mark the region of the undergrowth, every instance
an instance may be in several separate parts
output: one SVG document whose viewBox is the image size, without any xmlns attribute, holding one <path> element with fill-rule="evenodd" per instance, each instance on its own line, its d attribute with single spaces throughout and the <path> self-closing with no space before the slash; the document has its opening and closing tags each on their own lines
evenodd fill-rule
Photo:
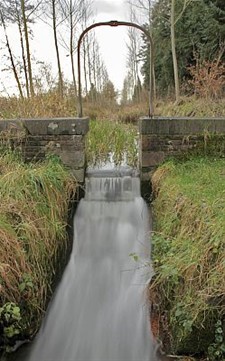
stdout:
<svg viewBox="0 0 225 361">
<path fill-rule="evenodd" d="M 69 94 L 61 98 L 57 92 L 49 92 L 45 94 L 39 94 L 32 98 L 27 98 L 23 99 L 15 97 L 0 97 L 0 119 L 28 118 L 57 117 L 76 117 L 78 113 L 78 102 L 76 98 Z M 107 120 L 116 121 L 121 121 L 127 123 L 136 123 L 140 116 L 144 116 L 148 114 L 148 104 L 147 100 L 144 104 L 132 104 L 121 106 L 118 104 L 107 104 L 101 101 L 91 102 L 84 101 L 83 102 L 83 114 L 91 119 Z"/>
<path fill-rule="evenodd" d="M 55 117 L 76 116 L 76 102 L 74 97 L 68 96 L 63 99 L 55 92 L 48 92 L 50 93 L 42 94 L 38 95 L 32 98 L 27 98 L 23 99 L 15 97 L 5 97 L 0 98 L 0 119 L 27 118 L 50 117 L 48 118 Z"/>
<path fill-rule="evenodd" d="M 156 102 L 155 114 L 161 116 L 165 116 L 188 117 L 197 117 L 204 118 L 225 116 L 225 99 L 207 99 L 194 96 L 185 97 L 185 96 L 180 99 L 179 104 L 174 104 L 174 101 L 169 100 L 160 100 Z"/>
<path fill-rule="evenodd" d="M 68 94 L 62 99 L 57 92 L 49 92 L 45 94 L 40 94 L 32 98 L 22 99 L 15 97 L 0 97 L 0 119 L 50 117 L 77 117 L 77 100 L 72 95 Z M 214 117 L 225 116 L 225 99 L 207 99 L 194 96 L 183 96 L 176 105 L 172 99 L 157 99 L 154 103 L 154 115 L 159 116 L 177 116 L 206 117 Z M 148 98 L 138 103 L 118 104 L 111 104 L 110 106 L 101 101 L 91 102 L 83 101 L 83 114 L 91 119 L 106 120 L 110 120 L 114 122 L 136 123 L 140 117 L 148 115 Z"/>
<path fill-rule="evenodd" d="M 46 306 L 47 299 L 51 293 L 51 286 L 60 260 L 66 253 L 68 238 L 66 229 L 69 199 L 76 188 L 76 182 L 64 168 L 58 159 L 51 156 L 41 164 L 24 164 L 18 155 L 8 151 L 0 155 L 0 252 L 0 348 L 8 350 L 14 345 L 15 340 L 31 337 L 36 332 Z"/>
<path fill-rule="evenodd" d="M 88 134 L 87 143 L 87 157 L 89 165 L 103 164 L 112 159 L 116 166 L 124 162 L 130 166 L 137 167 L 138 157 L 138 151 L 137 147 L 138 141 L 137 127 L 131 124 L 124 124 L 120 122 L 115 122 L 108 120 L 94 120 L 90 122 L 90 129 Z"/>
<path fill-rule="evenodd" d="M 161 317 L 161 336 L 170 339 L 170 350 L 176 353 L 186 352 L 193 354 L 205 352 L 210 356 L 209 360 L 225 360 L 225 335 L 224 331 L 225 307 L 225 242 L 225 161 L 220 159 L 195 158 L 182 163 L 177 163 L 173 161 L 168 162 L 158 168 L 153 177 L 152 182 L 155 199 L 153 204 L 154 212 L 154 217 L 156 221 L 153 242 L 153 257 L 156 273 L 150 287 L 150 295 L 157 294 L 159 298 L 158 303 L 158 311 Z M 163 335 L 163 328 L 167 322 L 167 329 L 170 335 Z"/>
</svg>

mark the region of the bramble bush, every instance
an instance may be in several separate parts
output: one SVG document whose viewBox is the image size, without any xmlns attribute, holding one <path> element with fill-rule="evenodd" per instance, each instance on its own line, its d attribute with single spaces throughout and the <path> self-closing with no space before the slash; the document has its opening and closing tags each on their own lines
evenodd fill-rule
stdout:
<svg viewBox="0 0 225 361">
<path fill-rule="evenodd" d="M 188 69 L 190 74 L 192 78 L 188 82 L 193 89 L 195 94 L 201 97 L 206 99 L 210 98 L 214 99 L 222 96 L 224 90 L 225 80 L 225 63 L 218 63 L 218 61 L 207 61 L 205 60 L 202 62 L 197 61 L 195 65 L 189 67 Z"/>
</svg>

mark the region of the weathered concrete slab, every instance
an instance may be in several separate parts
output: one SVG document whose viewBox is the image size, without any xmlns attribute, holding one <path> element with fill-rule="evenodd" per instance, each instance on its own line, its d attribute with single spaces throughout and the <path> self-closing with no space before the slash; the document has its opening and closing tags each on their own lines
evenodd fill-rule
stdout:
<svg viewBox="0 0 225 361">
<path fill-rule="evenodd" d="M 146 181 L 147 179 L 157 166 L 169 157 L 180 157 L 182 153 L 199 150 L 198 149 L 204 150 L 207 142 L 211 139 L 211 136 L 221 142 L 225 137 L 225 118 L 200 118 L 178 117 L 156 117 L 152 118 L 144 117 L 139 120 L 139 127 L 140 137 L 139 141 L 140 159 L 140 172 L 142 181 Z"/>
<path fill-rule="evenodd" d="M 212 133 L 225 133 L 225 118 L 200 118 L 178 117 L 158 117 L 150 118 L 144 117 L 140 119 L 139 126 L 139 130 L 141 134 L 170 135 L 175 135 L 202 134 L 204 130 Z"/>
<path fill-rule="evenodd" d="M 0 120 L 0 132 L 2 132 L 8 130 L 12 131 L 11 130 L 16 132 L 17 131 L 22 131 L 24 129 L 23 126 L 23 122 L 19 120 Z"/>
<path fill-rule="evenodd" d="M 46 134 L 53 135 L 84 135 L 88 132 L 89 128 L 89 118 L 55 118 L 47 119 L 41 118 L 39 119 L 25 119 L 21 120 L 27 130 L 28 134 L 33 135 L 48 135 Z"/>
<path fill-rule="evenodd" d="M 26 119 L 0 120 L 0 133 L 2 133 L 2 138 L 7 131 L 9 139 L 16 145 L 14 135 L 22 134 L 21 144 L 23 157 L 26 162 L 42 161 L 49 153 L 57 155 L 62 161 L 71 171 L 75 176 L 79 182 L 83 182 L 84 178 L 86 165 L 85 142 L 85 138 L 89 128 L 89 118 L 60 118 L 46 119 L 42 118 L 40 119 Z"/>
</svg>

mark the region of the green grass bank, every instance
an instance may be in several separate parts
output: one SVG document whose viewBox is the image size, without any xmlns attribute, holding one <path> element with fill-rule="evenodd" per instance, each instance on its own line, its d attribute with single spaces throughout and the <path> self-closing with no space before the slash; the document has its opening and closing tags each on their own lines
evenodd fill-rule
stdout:
<svg viewBox="0 0 225 361">
<path fill-rule="evenodd" d="M 76 190 L 76 182 L 69 173 L 56 158 L 50 156 L 46 161 L 40 164 L 24 164 L 18 155 L 8 151 L 2 152 L 0 158 L 0 289 L 0 351 L 10 350 L 14 345 L 16 340 L 33 337 L 39 326 L 48 300 L 52 292 L 52 286 L 63 258 L 65 259 L 68 245 L 67 225 L 69 208 L 69 202 Z"/>
<path fill-rule="evenodd" d="M 152 179 L 152 185 L 154 194 L 153 209 L 154 216 L 153 257 L 154 267 L 156 273 L 150 287 L 150 296 L 160 320 L 160 335 L 168 351 L 178 354 L 206 354 L 210 361 L 219 360 L 225 360 L 225 222 L 225 159 L 203 158 L 194 158 L 181 163 L 170 161 L 158 168 Z"/>
</svg>

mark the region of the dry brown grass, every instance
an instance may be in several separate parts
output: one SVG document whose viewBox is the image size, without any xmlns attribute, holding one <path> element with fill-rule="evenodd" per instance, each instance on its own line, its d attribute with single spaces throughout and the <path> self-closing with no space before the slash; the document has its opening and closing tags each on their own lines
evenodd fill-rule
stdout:
<svg viewBox="0 0 225 361">
<path fill-rule="evenodd" d="M 0 155 L 0 169 L 1 173 L 0 180 L 0 247 L 1 251 L 0 258 L 0 302 L 2 306 L 8 302 L 17 304 L 22 314 L 21 326 L 21 334 L 26 333 L 32 335 L 39 325 L 42 314 L 46 306 L 46 299 L 50 296 L 52 283 L 60 261 L 66 253 L 68 238 L 66 230 L 69 200 L 76 188 L 76 182 L 55 158 L 51 158 L 39 165 L 24 165 L 12 152 Z"/>
<path fill-rule="evenodd" d="M 214 99 L 210 99 L 201 98 L 194 96 L 187 97 L 182 97 L 178 104 L 174 104 L 174 101 L 169 99 L 167 100 L 164 99 L 156 101 L 155 114 L 161 116 L 173 116 L 180 117 L 178 116 L 184 117 L 188 116 L 193 117 L 216 117 L 225 116 L 225 98 Z"/>
<path fill-rule="evenodd" d="M 14 97 L 4 98 L 0 98 L 0 119 L 28 118 L 32 118 L 47 117 L 47 118 L 56 117 L 76 116 L 76 102 L 72 96 L 68 96 L 63 99 L 55 92 L 51 92 L 53 93 L 41 94 L 32 98 L 26 99 L 22 99 Z"/>
<path fill-rule="evenodd" d="M 14 97 L 0 98 L 0 119 L 24 118 L 55 117 L 77 117 L 77 100 L 70 94 L 66 95 L 62 100 L 56 92 L 51 92 L 38 95 L 31 99 L 21 99 Z M 209 99 L 193 97 L 183 97 L 179 103 L 175 105 L 173 100 L 167 99 L 156 99 L 154 106 L 155 109 L 154 114 L 157 116 L 183 116 L 204 117 L 211 116 L 216 117 L 225 115 L 224 99 Z M 149 106 L 147 98 L 138 103 L 131 103 L 123 105 L 105 103 L 102 101 L 91 102 L 83 101 L 83 114 L 91 119 L 118 121 L 129 123 L 136 123 L 139 117 L 148 116 Z"/>
<path fill-rule="evenodd" d="M 45 117 L 49 118 L 54 117 L 77 117 L 77 101 L 73 96 L 67 95 L 62 100 L 56 92 L 51 92 L 53 93 L 41 94 L 31 99 L 21 99 L 14 97 L 4 98 L 0 98 L 0 119 L 27 118 L 34 118 Z M 119 121 L 130 123 L 135 123 L 140 116 L 146 116 L 148 113 L 148 103 L 136 104 L 130 104 L 122 106 L 115 104 L 110 104 L 99 101 L 94 102 L 89 102 L 83 101 L 83 112 L 84 116 L 88 116 L 92 119 Z"/>
</svg>

